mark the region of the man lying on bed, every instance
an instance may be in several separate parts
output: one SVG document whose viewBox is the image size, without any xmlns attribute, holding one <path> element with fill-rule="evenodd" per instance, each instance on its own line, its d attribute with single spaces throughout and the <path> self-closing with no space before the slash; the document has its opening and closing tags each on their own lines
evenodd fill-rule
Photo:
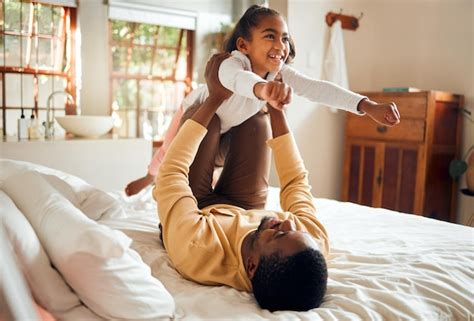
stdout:
<svg viewBox="0 0 474 321">
<path fill-rule="evenodd" d="M 252 292 L 261 307 L 272 311 L 281 310 L 305 311 L 320 306 L 326 290 L 327 280 L 327 269 L 324 257 L 328 251 L 327 232 L 317 219 L 306 171 L 293 137 L 288 128 L 285 115 L 282 111 L 270 108 L 268 113 L 259 113 L 230 131 L 226 159 L 220 178 L 213 190 L 212 185 L 212 175 L 221 139 L 219 118 L 215 114 L 216 108 L 232 94 L 220 85 L 217 75 L 218 68 L 226 54 L 212 57 L 206 68 L 206 80 L 211 94 L 199 107 L 193 108 L 183 117 L 188 117 L 173 141 L 159 171 L 153 195 L 158 205 L 158 212 L 162 227 L 164 245 L 175 267 L 185 278 L 207 285 L 227 285 L 243 291 Z M 270 151 L 265 144 L 273 131 L 273 138 L 266 143 L 273 151 L 281 189 L 281 206 L 285 212 L 263 211 L 268 188 L 268 177 L 270 162 Z"/>
</svg>

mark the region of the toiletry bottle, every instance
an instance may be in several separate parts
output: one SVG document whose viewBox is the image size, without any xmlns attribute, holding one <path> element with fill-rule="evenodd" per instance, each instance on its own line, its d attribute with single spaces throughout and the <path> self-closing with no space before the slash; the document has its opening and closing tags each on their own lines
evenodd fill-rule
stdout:
<svg viewBox="0 0 474 321">
<path fill-rule="evenodd" d="M 28 129 L 28 135 L 30 140 L 38 139 L 39 137 L 39 125 L 37 119 L 34 114 L 34 110 L 32 109 L 31 115 L 30 118 L 30 123 Z"/>
<path fill-rule="evenodd" d="M 29 121 L 25 117 L 23 107 L 21 110 L 21 115 L 19 120 L 18 118 L 18 129 L 17 127 L 18 133 L 18 138 L 21 139 L 28 139 L 28 133 Z"/>
</svg>

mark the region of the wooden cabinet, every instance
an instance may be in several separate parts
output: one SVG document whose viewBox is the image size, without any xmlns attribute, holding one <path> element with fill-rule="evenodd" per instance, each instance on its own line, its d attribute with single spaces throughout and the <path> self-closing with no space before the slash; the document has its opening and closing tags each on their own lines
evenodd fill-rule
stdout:
<svg viewBox="0 0 474 321">
<path fill-rule="evenodd" d="M 343 200 L 370 206 L 386 208 L 453 222 L 456 220 L 457 183 L 450 178 L 448 169 L 450 161 L 459 156 L 461 133 L 461 108 L 463 104 L 463 96 L 439 91 L 425 91 L 413 93 L 384 93 L 380 92 L 362 93 L 377 102 L 396 102 L 401 115 L 401 123 L 393 128 L 380 125 L 369 118 L 351 114 L 347 117 L 342 196 Z"/>
</svg>

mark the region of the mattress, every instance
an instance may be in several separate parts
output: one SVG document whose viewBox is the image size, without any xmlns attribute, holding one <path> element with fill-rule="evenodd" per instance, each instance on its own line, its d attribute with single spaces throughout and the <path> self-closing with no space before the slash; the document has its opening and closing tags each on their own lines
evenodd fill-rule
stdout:
<svg viewBox="0 0 474 321">
<path fill-rule="evenodd" d="M 110 227 L 120 229 L 133 239 L 133 247 L 151 268 L 154 276 L 160 279 L 176 301 L 175 318 L 181 320 L 338 320 L 471 320 L 473 316 L 474 283 L 473 262 L 474 229 L 467 227 L 408 214 L 319 198 L 314 199 L 318 216 L 329 232 L 331 251 L 327 261 L 329 273 L 328 289 L 323 303 L 319 308 L 304 312 L 281 311 L 272 313 L 259 308 L 251 294 L 238 291 L 226 286 L 204 286 L 184 279 L 175 270 L 160 241 L 156 208 L 150 188 L 135 196 L 127 199 L 121 192 L 113 194 L 122 204 L 127 214 L 125 218 L 107 219 L 99 221 Z M 279 209 L 279 190 L 271 187 L 267 204 L 267 209 Z"/>
</svg>

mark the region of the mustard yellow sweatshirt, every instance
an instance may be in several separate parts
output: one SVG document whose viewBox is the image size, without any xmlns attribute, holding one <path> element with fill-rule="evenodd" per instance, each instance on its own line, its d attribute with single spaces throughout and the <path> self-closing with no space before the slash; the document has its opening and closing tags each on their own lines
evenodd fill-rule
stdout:
<svg viewBox="0 0 474 321">
<path fill-rule="evenodd" d="M 239 207 L 223 204 L 216 204 L 200 210 L 189 186 L 188 179 L 189 168 L 208 129 L 193 120 L 187 120 L 181 128 L 171 145 L 160 168 L 153 194 L 158 206 L 158 213 L 163 229 L 163 240 L 167 251 L 176 269 L 186 278 L 205 285 L 226 285 L 248 292 L 252 291 L 251 283 L 246 274 L 241 254 L 241 248 L 244 237 L 256 229 L 264 216 L 269 216 L 292 220 L 298 230 L 306 231 L 322 241 L 324 255 L 327 255 L 329 245 L 326 231 L 315 215 L 316 211 L 308 182 L 306 170 L 292 135 L 288 134 L 270 140 L 266 143 L 272 148 L 279 177 L 281 190 L 280 195 L 283 212 L 260 210 L 245 210 Z"/>
</svg>

